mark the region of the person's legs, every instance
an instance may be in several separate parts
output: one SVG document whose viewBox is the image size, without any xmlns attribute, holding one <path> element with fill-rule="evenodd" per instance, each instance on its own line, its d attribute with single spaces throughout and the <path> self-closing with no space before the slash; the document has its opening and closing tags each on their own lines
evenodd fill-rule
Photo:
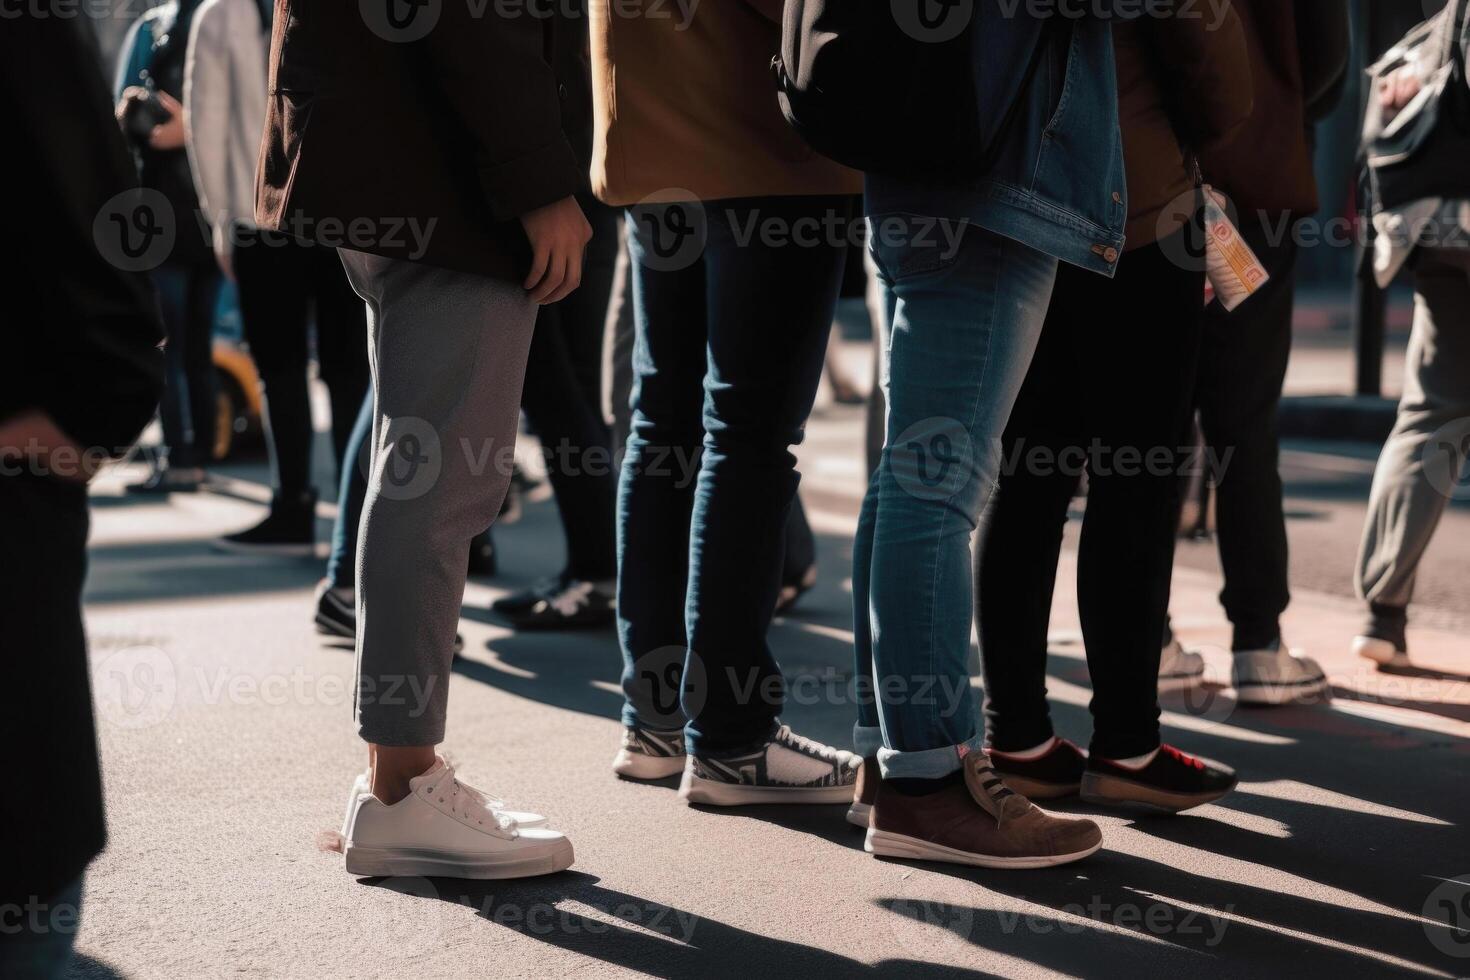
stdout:
<svg viewBox="0 0 1470 980">
<path fill-rule="evenodd" d="M 631 356 L 631 417 L 620 478 L 617 517 L 618 578 L 617 621 L 623 663 L 622 686 L 626 698 L 621 717 L 625 728 L 660 732 L 675 761 L 644 768 L 638 754 L 620 753 L 614 770 L 624 775 L 674 774 L 683 768 L 681 738 L 667 737 L 687 723 L 679 702 L 688 641 L 684 613 L 688 581 L 690 524 L 702 444 L 703 380 L 706 368 L 706 291 L 703 258 L 681 268 L 668 268 L 654 250 L 663 208 L 649 208 L 627 215 L 627 233 L 635 339 Z"/>
<path fill-rule="evenodd" d="M 166 385 L 159 408 L 164 440 L 154 473 L 147 480 L 127 487 L 130 491 L 147 493 L 196 490 L 203 475 L 202 468 L 211 458 L 214 435 L 215 394 L 211 344 L 214 306 L 219 278 L 195 267 L 165 264 L 151 273 L 167 338 L 165 349 Z"/>
<path fill-rule="evenodd" d="M 886 448 L 868 497 L 876 497 L 867 595 L 855 594 L 854 602 L 868 605 L 878 707 L 884 747 L 878 754 L 884 777 L 935 779 L 958 771 L 963 753 L 981 746 L 967 668 L 973 605 L 969 540 L 1000 470 L 1000 439 L 1035 348 L 1057 270 L 1056 259 L 976 227 L 968 227 L 954 254 L 944 255 L 935 247 L 891 245 L 880 239 L 875 251 L 894 299 L 886 376 L 888 403 Z"/>
<path fill-rule="evenodd" d="M 522 376 L 537 307 L 516 285 L 433 267 L 344 251 L 343 259 L 356 290 L 368 303 L 375 399 L 372 465 L 362 521 L 357 573 L 359 686 L 356 710 L 361 738 L 377 747 L 372 792 L 388 804 L 403 796 L 421 758 L 443 739 L 449 675 L 471 539 L 494 520 L 510 477 L 504 458 L 514 445 Z"/>
<path fill-rule="evenodd" d="M 757 751 L 772 737 L 783 698 L 781 673 L 766 638 L 780 585 L 784 531 L 799 478 L 790 447 L 800 442 L 815 396 L 843 269 L 844 247 L 826 240 L 810 245 L 796 243 L 794 233 L 811 221 L 823 229 L 832 214 L 842 219 L 851 214 L 851 201 L 841 197 L 730 200 L 709 204 L 706 255 L 709 367 L 704 383 L 704 451 L 692 521 L 687 619 L 691 655 L 702 663 L 707 687 L 701 709 L 691 717 L 687 730 L 690 750 L 699 756 L 726 757 Z M 782 222 L 794 235 L 786 245 L 741 240 L 740 231 L 754 220 Z"/>
<path fill-rule="evenodd" d="M 633 384 L 633 351 L 636 333 L 633 312 L 633 264 L 629 254 L 626 234 L 619 234 L 620 248 L 617 256 L 605 327 L 605 354 L 602 379 L 603 402 L 602 409 L 609 426 L 613 453 L 620 466 L 631 427 L 630 401 Z"/>
<path fill-rule="evenodd" d="M 1261 224 L 1247 224 L 1241 231 L 1271 275 L 1271 281 L 1232 313 L 1213 304 L 1204 314 L 1197 401 L 1207 444 L 1224 463 L 1216 489 L 1217 537 L 1225 583 L 1220 599 L 1234 628 L 1233 650 L 1264 650 L 1280 639 L 1279 617 L 1289 603 L 1287 544 L 1279 469 L 1278 409 L 1290 350 L 1297 247 L 1291 234 L 1273 245 Z"/>
<path fill-rule="evenodd" d="M 297 501 L 311 490 L 310 469 L 313 434 L 308 385 L 308 330 L 310 303 L 308 262 L 314 248 L 300 245 L 286 236 L 262 231 L 256 240 L 236 250 L 235 266 L 245 338 L 258 373 L 264 397 L 264 418 L 278 501 Z"/>
<path fill-rule="evenodd" d="M 1053 736 L 1046 690 L 1048 631 L 1059 557 L 1069 508 L 1083 465 L 1085 411 L 1081 403 L 1083 360 L 1077 351 L 1078 313 L 1089 310 L 1087 298 L 1096 296 L 1096 273 L 1060 265 L 1042 336 L 1004 433 L 1001 457 L 1005 465 L 981 521 L 975 557 L 975 608 L 985 682 L 985 710 L 988 746 L 997 753 L 1018 753 L 1044 746 Z"/>
<path fill-rule="evenodd" d="M 357 547 L 363 504 L 367 494 L 375 404 L 371 386 L 361 404 L 345 449 L 337 495 L 338 513 L 333 528 L 324 579 L 317 587 L 315 622 L 320 632 L 345 638 L 356 638 L 356 581 Z"/>
<path fill-rule="evenodd" d="M 317 356 L 321 377 L 328 389 L 331 413 L 331 437 L 339 481 L 351 463 L 350 448 L 363 398 L 371 386 L 366 347 L 366 308 L 361 298 L 354 292 L 335 249 L 323 246 L 309 248 L 306 272 L 315 315 Z"/>
<path fill-rule="evenodd" d="M 1406 360 L 1404 390 L 1393 431 L 1384 446 L 1375 473 L 1355 577 L 1358 593 L 1370 606 L 1370 622 L 1355 644 L 1360 654 L 1385 664 L 1403 663 L 1407 660 L 1406 624 L 1417 568 L 1449 500 L 1458 487 L 1470 445 L 1470 261 L 1463 253 L 1421 252 L 1415 264 L 1416 309 Z"/>
<path fill-rule="evenodd" d="M 1093 689 L 1093 754 L 1105 759 L 1127 759 L 1151 752 L 1159 747 L 1157 690 L 1160 649 L 1170 591 L 1180 470 L 1187 463 L 1204 273 L 1182 267 L 1170 257 L 1183 247 L 1162 242 L 1128 252 L 1114 281 L 1091 283 L 1088 318 L 1073 322 L 1074 348 L 1081 364 L 1086 435 L 1096 451 L 1089 468 L 1089 489 L 1078 559 L 1078 591 L 1081 622 Z M 1099 313 L 1111 322 L 1127 323 L 1128 339 L 1090 329 Z"/>
</svg>

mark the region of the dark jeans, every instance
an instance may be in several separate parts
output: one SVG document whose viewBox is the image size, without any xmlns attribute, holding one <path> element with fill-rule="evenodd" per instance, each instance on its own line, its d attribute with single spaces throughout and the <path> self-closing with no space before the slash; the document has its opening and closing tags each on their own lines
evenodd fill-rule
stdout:
<svg viewBox="0 0 1470 980">
<path fill-rule="evenodd" d="M 790 447 L 799 442 L 817 390 L 843 269 L 844 245 L 820 235 L 801 244 L 761 233 L 743 238 L 753 220 L 762 228 L 790 231 L 833 213 L 848 221 L 852 200 L 842 197 L 788 197 L 705 202 L 707 239 L 702 250 L 679 249 L 678 230 L 689 226 L 691 208 L 679 204 L 633 209 L 628 218 L 636 325 L 632 429 L 622 470 L 618 516 L 620 642 L 623 655 L 624 724 L 669 729 L 685 724 L 688 747 L 699 754 L 735 754 L 758 746 L 770 736 L 784 699 L 782 675 L 765 637 L 780 587 L 785 527 L 799 481 Z"/>
<path fill-rule="evenodd" d="M 362 399 L 369 386 L 365 305 L 351 288 L 335 249 L 318 245 L 306 245 L 282 235 L 246 229 L 233 255 L 244 331 L 265 394 L 267 431 L 278 492 L 284 497 L 297 496 L 309 489 L 313 437 L 308 381 L 309 324 L 315 315 L 317 357 L 321 376 L 330 393 L 333 449 L 340 468 Z"/>
<path fill-rule="evenodd" d="M 1229 457 L 1216 488 L 1217 538 L 1225 585 L 1219 598 L 1234 629 L 1234 650 L 1262 649 L 1280 637 L 1279 617 L 1289 603 L 1288 552 L 1279 469 L 1278 410 L 1290 352 L 1297 246 L 1290 233 L 1278 245 L 1271 245 L 1260 223 L 1243 225 L 1242 233 L 1271 275 L 1269 283 L 1230 314 L 1215 304 L 1205 311 L 1196 402 L 1205 439 L 1217 460 Z"/>
<path fill-rule="evenodd" d="M 602 346 L 618 251 L 619 211 L 588 199 L 581 202 L 595 233 L 587 251 L 581 287 L 563 301 L 541 308 L 529 354 L 521 408 L 541 443 L 566 542 L 566 577 L 587 580 L 609 580 L 616 575 L 615 527 L 617 481 L 610 430 L 601 413 Z"/>
<path fill-rule="evenodd" d="M 374 408 L 373 393 L 369 390 L 359 410 L 345 449 L 338 490 L 338 516 L 334 525 L 326 573 L 333 587 L 354 588 L 356 579 L 357 542 L 362 511 L 368 488 Z"/>
<path fill-rule="evenodd" d="M 165 264 L 152 272 L 167 339 L 165 347 L 166 385 L 159 405 L 164 445 L 170 465 L 184 467 L 203 466 L 212 459 L 216 432 L 216 382 L 212 356 L 213 327 L 221 277 L 212 266 L 197 264 Z"/>
<path fill-rule="evenodd" d="M 1093 750 L 1106 758 L 1124 758 L 1148 752 L 1159 745 L 1157 674 L 1170 586 L 1181 466 L 1187 463 L 1195 367 L 1199 348 L 1203 273 L 1183 269 L 1169 258 L 1169 250 L 1156 244 L 1127 253 L 1113 281 L 1067 265 L 1061 268 L 1036 355 L 1003 438 L 1003 475 L 982 526 L 975 575 L 990 744 L 999 751 L 1021 751 L 1053 735 L 1046 695 L 1047 633 L 1064 526 L 1084 461 L 1089 487 L 1078 561 L 1078 603 L 1092 685 Z"/>
</svg>

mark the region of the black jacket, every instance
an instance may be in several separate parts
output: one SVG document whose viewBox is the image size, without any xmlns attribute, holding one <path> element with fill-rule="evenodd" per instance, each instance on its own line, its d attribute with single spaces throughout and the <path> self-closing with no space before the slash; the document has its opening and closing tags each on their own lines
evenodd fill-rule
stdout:
<svg viewBox="0 0 1470 980">
<path fill-rule="evenodd" d="M 147 281 L 105 260 L 93 227 L 115 195 L 136 186 L 137 176 L 112 111 L 112 102 L 85 19 L 25 16 L 6 19 L 0 30 L 0 114 L 12 135 L 0 156 L 0 180 L 14 191 L 7 200 L 7 232 L 0 240 L 0 366 L 0 419 L 28 409 L 43 409 L 82 446 L 118 451 L 129 445 L 154 413 L 162 378 L 161 329 Z M 17 756 L 0 803 L 0 904 L 50 896 L 79 874 L 105 842 L 103 806 L 79 604 L 86 532 L 86 493 L 81 487 L 26 474 L 0 476 L 0 655 L 13 671 L 0 697 L 0 741 L 11 746 L 36 741 L 45 751 Z"/>
<path fill-rule="evenodd" d="M 434 264 L 521 282 L 529 261 L 529 249 L 517 216 L 579 191 L 586 185 L 586 166 L 564 133 L 583 129 L 591 94 L 579 55 L 586 28 L 532 13 L 545 5 L 515 5 L 505 14 L 499 4 L 449 0 L 393 0 L 366 5 L 340 0 L 276 0 L 265 138 L 257 178 L 257 223 L 326 244 Z"/>
</svg>

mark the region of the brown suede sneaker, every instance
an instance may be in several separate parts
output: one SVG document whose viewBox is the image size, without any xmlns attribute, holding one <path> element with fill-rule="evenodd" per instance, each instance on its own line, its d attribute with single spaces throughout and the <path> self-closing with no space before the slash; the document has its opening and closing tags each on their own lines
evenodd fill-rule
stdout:
<svg viewBox="0 0 1470 980">
<path fill-rule="evenodd" d="M 1043 868 L 1074 862 L 1098 851 L 1103 840 L 1100 829 L 1092 820 L 1059 818 L 1046 813 L 1004 785 L 984 752 L 972 751 L 963 760 L 964 782 L 924 796 L 905 796 L 885 781 L 879 784 L 864 848 L 875 855 L 913 860 L 928 860 L 994 868 Z"/>
<path fill-rule="evenodd" d="M 877 759 L 870 757 L 863 759 L 857 776 L 854 791 L 854 799 L 847 812 L 846 818 L 849 823 L 866 829 L 869 825 L 869 816 L 881 782 L 881 773 Z"/>
</svg>

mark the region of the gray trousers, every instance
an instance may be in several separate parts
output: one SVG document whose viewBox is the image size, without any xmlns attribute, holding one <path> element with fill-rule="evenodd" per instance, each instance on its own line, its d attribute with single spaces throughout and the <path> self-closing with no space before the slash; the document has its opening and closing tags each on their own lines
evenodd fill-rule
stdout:
<svg viewBox="0 0 1470 980">
<path fill-rule="evenodd" d="M 369 354 L 375 405 L 369 484 L 360 527 L 357 578 L 357 716 L 360 737 L 371 743 L 393 746 L 435 745 L 443 740 L 449 675 L 466 579 L 470 540 L 493 522 L 509 485 L 525 366 L 538 307 L 518 285 L 431 266 L 341 250 L 349 281 L 368 307 Z"/>
<path fill-rule="evenodd" d="M 1450 498 L 1467 492 L 1459 483 L 1470 444 L 1470 250 L 1421 250 L 1414 267 L 1416 291 L 1415 311 L 1407 353 L 1404 391 L 1394 428 L 1381 453 L 1375 473 L 1355 581 L 1360 596 L 1371 603 L 1396 609 L 1405 609 L 1411 600 L 1416 569 Z"/>
</svg>

